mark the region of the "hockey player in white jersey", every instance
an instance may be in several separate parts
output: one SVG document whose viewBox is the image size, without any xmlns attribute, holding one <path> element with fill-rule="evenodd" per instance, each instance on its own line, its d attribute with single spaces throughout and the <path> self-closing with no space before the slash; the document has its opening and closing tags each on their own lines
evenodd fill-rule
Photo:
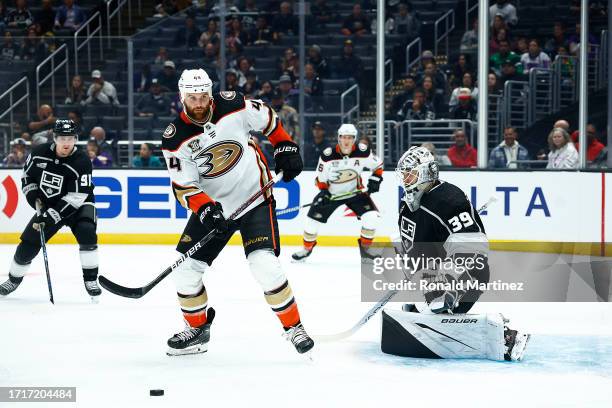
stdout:
<svg viewBox="0 0 612 408">
<path fill-rule="evenodd" d="M 358 131 L 353 124 L 342 124 L 338 130 L 338 143 L 334 148 L 329 147 L 322 152 L 317 166 L 315 182 L 320 191 L 314 199 L 307 215 L 303 238 L 303 249 L 293 254 L 293 259 L 297 261 L 303 260 L 311 254 L 317 243 L 317 238 L 320 227 L 324 224 L 338 207 L 345 205 L 353 211 L 361 221 L 362 225 L 360 237 L 358 241 L 362 258 L 375 258 L 368 250 L 373 241 L 379 216 L 379 212 L 371 197 L 372 193 L 378 192 L 382 181 L 383 167 L 382 161 L 372 153 L 371 148 L 364 144 L 356 144 Z M 371 171 L 366 191 L 362 182 L 361 173 L 367 170 Z"/>
<path fill-rule="evenodd" d="M 206 351 L 210 335 L 210 327 L 215 314 L 214 309 L 208 307 L 208 298 L 202 277 L 236 230 L 240 231 L 246 256 L 252 273 L 262 288 L 266 300 L 279 319 L 289 339 L 299 353 L 305 353 L 315 345 L 303 327 L 295 298 L 277 257 L 281 251 L 273 194 L 269 192 L 255 202 L 237 219 L 231 222 L 225 219 L 272 178 L 263 154 L 250 138 L 250 131 L 261 131 L 273 145 L 277 173 L 283 171 L 283 181 L 290 181 L 302 171 L 302 162 L 297 146 L 283 128 L 274 110 L 260 100 L 247 100 L 237 92 L 222 92 L 212 95 L 212 82 L 204 69 L 184 70 L 178 84 L 184 110 L 165 130 L 162 140 L 162 148 L 171 178 L 173 191 L 177 200 L 192 213 L 177 246 L 177 251 L 184 253 L 209 232 L 216 229 L 215 237 L 192 256 L 173 274 L 183 315 L 188 327 L 168 340 L 169 355 L 190 354 Z"/>
<path fill-rule="evenodd" d="M 448 287 L 452 289 L 444 290 L 434 287 L 424 293 L 425 303 L 403 305 L 403 311 L 387 310 L 383 311 L 382 350 L 387 353 L 411 357 L 430 358 L 487 358 L 495 360 L 521 360 L 530 336 L 510 329 L 505 325 L 508 321 L 500 313 L 466 314 L 483 293 L 477 290 L 454 290 L 452 283 L 474 281 L 485 283 L 489 281 L 488 242 L 483 223 L 464 193 L 457 186 L 438 179 L 438 164 L 432 154 L 424 147 L 411 147 L 399 160 L 396 171 L 401 185 L 405 192 L 398 219 L 403 253 L 408 256 L 437 258 L 452 261 L 452 265 L 425 268 L 420 272 L 427 281 L 442 283 L 441 288 Z"/>
</svg>

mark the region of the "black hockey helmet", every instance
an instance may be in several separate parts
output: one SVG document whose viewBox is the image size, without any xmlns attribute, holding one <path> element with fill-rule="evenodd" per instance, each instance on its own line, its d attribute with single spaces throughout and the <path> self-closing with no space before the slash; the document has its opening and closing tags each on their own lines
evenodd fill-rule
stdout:
<svg viewBox="0 0 612 408">
<path fill-rule="evenodd" d="M 69 119 L 57 119 L 53 129 L 54 137 L 65 136 L 73 136 L 76 138 L 78 137 L 77 132 L 77 126 L 73 120 Z"/>
</svg>

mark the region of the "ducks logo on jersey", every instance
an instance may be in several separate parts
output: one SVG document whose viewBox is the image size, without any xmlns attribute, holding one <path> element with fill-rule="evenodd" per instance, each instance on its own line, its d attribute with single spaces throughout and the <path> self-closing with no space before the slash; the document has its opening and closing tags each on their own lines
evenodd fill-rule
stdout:
<svg viewBox="0 0 612 408">
<path fill-rule="evenodd" d="M 199 152 L 194 158 L 200 170 L 201 177 L 206 178 L 214 178 L 222 176 L 231 170 L 239 161 L 243 154 L 243 148 L 239 143 L 231 141 L 224 141 L 214 144 Z"/>
<path fill-rule="evenodd" d="M 349 182 L 354 180 L 358 178 L 359 174 L 355 170 L 351 169 L 345 169 L 341 170 L 334 171 L 334 174 L 329 178 L 330 183 L 340 184 Z"/>
</svg>

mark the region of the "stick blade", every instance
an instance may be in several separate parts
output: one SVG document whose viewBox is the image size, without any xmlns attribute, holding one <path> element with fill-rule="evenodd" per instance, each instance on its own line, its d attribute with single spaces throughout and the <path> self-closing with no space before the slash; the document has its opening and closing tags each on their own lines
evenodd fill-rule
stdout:
<svg viewBox="0 0 612 408">
<path fill-rule="evenodd" d="M 130 288 L 119 285 L 111 281 L 104 276 L 100 275 L 98 278 L 100 285 L 106 290 L 116 295 L 124 297 L 138 299 L 145 295 L 147 293 L 141 288 Z"/>
</svg>

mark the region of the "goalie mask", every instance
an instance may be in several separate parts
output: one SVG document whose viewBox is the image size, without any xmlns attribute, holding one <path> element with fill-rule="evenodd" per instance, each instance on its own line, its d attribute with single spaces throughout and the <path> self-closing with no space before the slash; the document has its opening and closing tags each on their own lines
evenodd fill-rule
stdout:
<svg viewBox="0 0 612 408">
<path fill-rule="evenodd" d="M 212 99 L 212 82 L 205 70 L 201 69 L 188 69 L 183 71 L 179 80 L 178 85 L 181 101 L 184 104 L 185 97 L 187 93 L 207 93 Z"/>
<path fill-rule="evenodd" d="M 399 179 L 401 185 L 405 193 L 403 199 L 412 212 L 418 210 L 420 203 L 423 194 L 430 189 L 438 178 L 439 174 L 438 165 L 430 151 L 423 147 L 419 147 L 413 146 L 406 152 L 402 156 L 398 162 L 396 173 Z"/>
</svg>

